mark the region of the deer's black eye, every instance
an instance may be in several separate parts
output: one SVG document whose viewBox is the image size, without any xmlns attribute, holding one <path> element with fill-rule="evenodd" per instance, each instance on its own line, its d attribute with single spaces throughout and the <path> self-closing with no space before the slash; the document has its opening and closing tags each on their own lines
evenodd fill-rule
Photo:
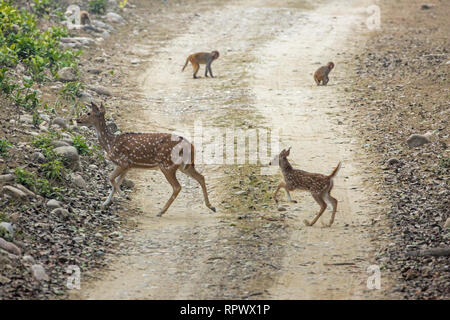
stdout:
<svg viewBox="0 0 450 320">
<path fill-rule="evenodd" d="M 88 112 L 87 115 L 90 115 L 90 112 Z"/>
</svg>

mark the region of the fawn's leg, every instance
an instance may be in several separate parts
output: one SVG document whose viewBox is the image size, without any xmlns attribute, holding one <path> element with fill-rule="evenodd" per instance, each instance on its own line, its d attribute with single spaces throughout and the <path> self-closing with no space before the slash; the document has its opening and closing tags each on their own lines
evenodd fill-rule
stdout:
<svg viewBox="0 0 450 320">
<path fill-rule="evenodd" d="M 196 180 L 200 185 L 202 189 L 203 193 L 204 199 L 206 206 L 214 212 L 216 212 L 216 209 L 210 204 L 206 187 L 205 182 L 204 176 L 199 173 L 195 168 L 194 165 L 190 165 L 188 168 L 183 171 L 181 171 Z"/>
<path fill-rule="evenodd" d="M 110 183 L 112 187 L 112 189 L 107 199 L 103 204 L 103 207 L 106 207 L 110 205 L 111 203 L 115 192 L 117 191 L 118 187 L 115 180 L 118 177 L 123 173 L 125 169 L 119 166 L 117 166 L 113 171 L 110 176 Z"/>
<path fill-rule="evenodd" d="M 322 222 L 322 225 L 328 227 L 329 227 L 333 224 L 335 216 L 336 210 L 337 212 L 337 208 L 338 200 L 333 197 L 332 197 L 330 193 L 333 187 L 333 182 L 331 179 L 330 183 L 330 187 L 329 187 L 324 195 L 324 200 L 325 200 L 332 205 L 332 209 L 333 207 L 331 218 L 328 224 Z"/>
<path fill-rule="evenodd" d="M 128 169 L 127 169 L 122 172 L 115 180 L 117 186 L 117 190 L 122 197 L 125 197 L 125 195 L 121 189 L 120 190 L 120 186 L 124 179 L 128 171 Z"/>
<path fill-rule="evenodd" d="M 325 210 L 327 206 L 326 202 L 322 199 L 323 195 L 321 194 L 315 194 L 311 193 L 314 199 L 321 207 L 320 211 L 319 212 L 316 216 L 311 222 L 306 219 L 304 220 L 304 224 L 307 226 L 311 226 L 315 224 L 317 220 L 318 220 Z"/>
<path fill-rule="evenodd" d="M 167 210 L 173 202 L 181 190 L 181 186 L 178 181 L 176 177 L 176 173 L 177 167 L 166 168 L 162 167 L 161 166 L 161 170 L 165 176 L 167 180 L 171 185 L 173 189 L 173 192 L 171 196 L 163 208 L 157 215 L 159 217 L 163 215 Z"/>
<path fill-rule="evenodd" d="M 298 202 L 292 199 L 289 191 L 288 190 L 284 181 L 283 181 L 281 182 L 280 182 L 273 196 L 274 199 L 276 203 L 278 203 L 277 196 L 278 193 L 281 188 L 284 188 L 285 190 L 289 201 L 292 202 L 296 203 Z"/>
</svg>

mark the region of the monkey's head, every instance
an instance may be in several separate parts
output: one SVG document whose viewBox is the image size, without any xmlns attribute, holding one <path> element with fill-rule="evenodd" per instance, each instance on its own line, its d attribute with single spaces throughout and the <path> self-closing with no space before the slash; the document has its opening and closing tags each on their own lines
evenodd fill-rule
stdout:
<svg viewBox="0 0 450 320">
<path fill-rule="evenodd" d="M 213 56 L 214 60 L 218 58 L 219 56 L 219 52 L 215 50 L 216 51 L 212 51 L 211 53 Z"/>
<path fill-rule="evenodd" d="M 335 66 L 333 62 L 329 62 L 327 65 L 330 70 L 334 68 L 334 66 Z"/>
</svg>

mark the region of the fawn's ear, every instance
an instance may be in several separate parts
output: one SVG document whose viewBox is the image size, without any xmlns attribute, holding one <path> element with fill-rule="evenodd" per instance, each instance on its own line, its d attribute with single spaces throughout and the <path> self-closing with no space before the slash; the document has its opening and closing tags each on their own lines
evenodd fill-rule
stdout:
<svg viewBox="0 0 450 320">
<path fill-rule="evenodd" d="M 105 113 L 105 109 L 103 103 L 104 102 L 101 102 L 100 111 L 100 112 L 104 114 Z"/>
<path fill-rule="evenodd" d="M 93 112 L 97 115 L 101 114 L 100 113 L 100 111 L 95 103 L 91 102 L 91 108 Z"/>
<path fill-rule="evenodd" d="M 290 146 L 285 153 L 286 156 L 289 156 L 291 148 Z"/>
</svg>

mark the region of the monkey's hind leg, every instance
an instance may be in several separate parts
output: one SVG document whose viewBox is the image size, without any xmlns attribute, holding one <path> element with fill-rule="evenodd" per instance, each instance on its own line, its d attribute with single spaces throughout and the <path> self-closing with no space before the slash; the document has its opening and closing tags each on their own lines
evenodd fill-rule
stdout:
<svg viewBox="0 0 450 320">
<path fill-rule="evenodd" d="M 197 72 L 198 72 L 200 67 L 199 64 L 195 63 L 195 64 L 193 63 L 194 72 L 193 74 L 193 78 L 196 79 L 197 79 Z"/>
</svg>

